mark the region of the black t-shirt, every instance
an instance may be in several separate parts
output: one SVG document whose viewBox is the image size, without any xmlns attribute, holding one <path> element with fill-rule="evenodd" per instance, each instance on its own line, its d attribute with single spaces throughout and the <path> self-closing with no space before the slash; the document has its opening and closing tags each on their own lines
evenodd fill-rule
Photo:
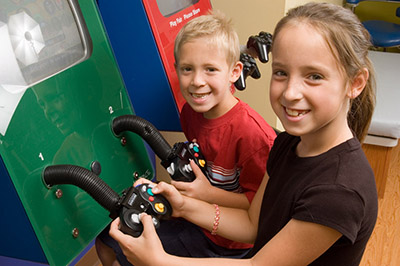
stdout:
<svg viewBox="0 0 400 266">
<path fill-rule="evenodd" d="M 300 139 L 283 132 L 276 139 L 267 164 L 267 171 L 270 178 L 265 191 L 261 209 L 258 232 L 254 247 L 249 254 L 249 258 L 256 253 L 270 240 L 293 218 L 299 220 L 320 224 L 335 229 L 344 235 L 340 239 L 315 261 L 310 265 L 358 265 L 361 259 L 366 245 L 375 225 L 378 207 L 376 186 L 373 172 L 365 156 L 357 139 L 353 138 L 341 144 L 318 156 L 301 158 L 294 153 Z"/>
</svg>

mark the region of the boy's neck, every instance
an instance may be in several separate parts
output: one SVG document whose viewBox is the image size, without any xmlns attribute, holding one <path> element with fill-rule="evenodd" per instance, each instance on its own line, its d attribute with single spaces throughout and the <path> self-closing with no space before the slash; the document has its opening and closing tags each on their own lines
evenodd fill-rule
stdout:
<svg viewBox="0 0 400 266">
<path fill-rule="evenodd" d="M 223 109 L 217 112 L 219 113 L 217 113 L 214 111 L 203 113 L 203 117 L 207 119 L 216 119 L 223 116 L 224 115 L 230 111 L 239 101 L 239 99 L 232 95 L 232 99 L 226 102 L 225 102 L 223 107 L 220 108 Z"/>
</svg>

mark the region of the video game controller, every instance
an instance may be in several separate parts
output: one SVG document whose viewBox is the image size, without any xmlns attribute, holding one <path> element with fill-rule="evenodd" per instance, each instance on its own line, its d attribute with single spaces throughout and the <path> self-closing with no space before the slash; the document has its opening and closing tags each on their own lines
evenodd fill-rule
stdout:
<svg viewBox="0 0 400 266">
<path fill-rule="evenodd" d="M 245 53 L 241 53 L 240 56 L 240 60 L 243 64 L 243 69 L 241 75 L 238 80 L 234 83 L 235 87 L 239 90 L 243 90 L 247 87 L 246 86 L 245 80 L 249 75 L 255 79 L 259 79 L 261 76 L 261 74 L 257 66 L 255 59 L 250 55 Z"/>
<path fill-rule="evenodd" d="M 149 145 L 155 153 L 161 160 L 161 165 L 167 170 L 173 180 L 182 181 L 190 182 L 194 180 L 195 176 L 190 166 L 190 159 L 192 159 L 199 167 L 206 176 L 208 176 L 207 171 L 206 161 L 197 143 L 177 142 L 172 148 L 157 129 L 148 121 L 135 115 L 123 115 L 118 117 L 113 120 L 112 129 L 114 134 L 118 136 L 125 131 L 130 131 L 135 133 L 142 137 Z"/>
<path fill-rule="evenodd" d="M 140 220 L 139 214 L 144 212 L 152 216 L 152 220 L 155 228 L 159 227 L 161 219 L 169 219 L 172 213 L 172 207 L 164 196 L 152 194 L 152 186 L 148 184 L 142 184 L 135 187 L 131 187 L 123 194 L 122 209 L 120 212 L 120 224 L 119 228 L 121 231 L 134 237 L 140 236 L 143 230 L 143 226 Z"/>
<path fill-rule="evenodd" d="M 190 159 L 194 160 L 194 161 L 199 167 L 201 169 L 205 176 L 207 176 L 207 168 L 206 161 L 202 153 L 201 153 L 199 144 L 194 142 L 179 142 L 174 144 L 170 155 L 167 160 L 160 162 L 166 168 L 172 179 L 179 181 L 192 182 L 196 178 L 190 165 Z"/>
<path fill-rule="evenodd" d="M 268 54 L 271 48 L 272 42 L 272 34 L 262 31 L 258 34 L 260 35 L 250 36 L 247 43 L 247 48 L 254 48 L 258 55 L 259 60 L 263 63 L 267 63 L 269 59 Z"/>
</svg>

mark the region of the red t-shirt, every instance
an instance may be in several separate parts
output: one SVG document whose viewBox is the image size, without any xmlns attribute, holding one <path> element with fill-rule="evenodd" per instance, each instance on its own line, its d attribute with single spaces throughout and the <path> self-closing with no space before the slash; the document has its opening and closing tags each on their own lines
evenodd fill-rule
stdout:
<svg viewBox="0 0 400 266">
<path fill-rule="evenodd" d="M 183 131 L 186 137 L 190 141 L 196 139 L 205 158 L 206 158 L 210 183 L 215 186 L 226 190 L 245 194 L 250 202 L 251 202 L 265 174 L 267 160 L 276 135 L 271 126 L 255 111 L 247 104 L 238 99 L 239 101 L 231 110 L 219 118 L 213 119 L 207 119 L 203 117 L 203 114 L 195 112 L 187 103 L 183 106 L 180 118 Z M 217 245 L 228 248 L 240 249 L 251 248 L 250 244 L 234 242 L 219 236 L 211 235 L 209 231 L 204 230 L 204 233 Z"/>
</svg>

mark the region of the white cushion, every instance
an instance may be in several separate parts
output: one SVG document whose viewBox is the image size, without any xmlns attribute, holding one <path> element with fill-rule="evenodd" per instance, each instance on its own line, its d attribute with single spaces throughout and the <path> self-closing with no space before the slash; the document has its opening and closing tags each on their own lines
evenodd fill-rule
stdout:
<svg viewBox="0 0 400 266">
<path fill-rule="evenodd" d="M 400 53 L 394 53 L 370 51 L 369 56 L 373 63 L 375 69 L 377 85 L 376 98 L 376 105 L 371 124 L 367 134 L 374 136 L 372 137 L 382 137 L 392 139 L 397 145 L 397 141 L 400 137 Z"/>
</svg>

